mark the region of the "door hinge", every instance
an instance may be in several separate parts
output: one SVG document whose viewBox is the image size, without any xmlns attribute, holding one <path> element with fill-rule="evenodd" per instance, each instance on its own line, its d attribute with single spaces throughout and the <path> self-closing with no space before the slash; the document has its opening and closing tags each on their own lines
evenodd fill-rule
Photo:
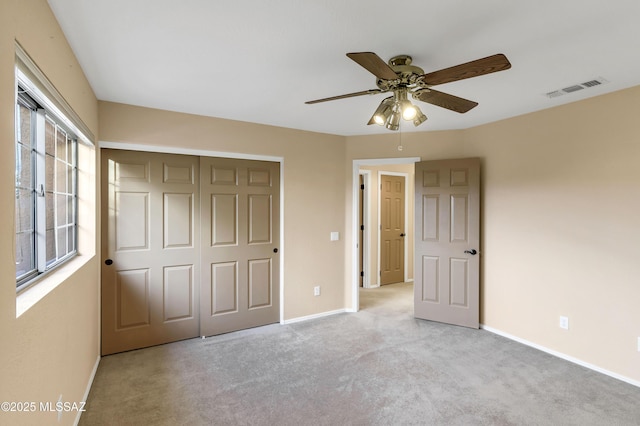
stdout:
<svg viewBox="0 0 640 426">
<path fill-rule="evenodd" d="M 364 225 L 360 225 L 360 230 L 363 231 L 364 231 L 365 227 L 364 229 Z"/>
<path fill-rule="evenodd" d="M 379 274 L 381 277 L 382 272 L 380 269 Z"/>
<path fill-rule="evenodd" d="M 360 187 L 361 190 L 364 190 L 365 189 L 365 185 L 363 184 L 361 184 Z"/>
<path fill-rule="evenodd" d="M 360 274 L 361 277 L 365 276 L 364 275 L 364 271 L 361 271 Z"/>
</svg>

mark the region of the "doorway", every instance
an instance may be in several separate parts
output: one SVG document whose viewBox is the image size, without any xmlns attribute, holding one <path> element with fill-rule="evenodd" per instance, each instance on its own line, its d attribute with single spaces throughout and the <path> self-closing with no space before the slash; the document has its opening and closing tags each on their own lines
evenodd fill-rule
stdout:
<svg viewBox="0 0 640 426">
<path fill-rule="evenodd" d="M 376 288 L 380 286 L 380 251 L 379 236 L 380 224 L 379 219 L 380 173 L 405 176 L 406 193 L 405 206 L 405 225 L 406 229 L 404 269 L 404 281 L 411 282 L 413 278 L 413 208 L 408 207 L 413 205 L 413 164 L 421 160 L 418 156 L 410 158 L 377 159 L 365 160 L 353 160 L 353 204 L 354 208 L 353 217 L 353 232 L 354 249 L 352 253 L 353 261 L 353 280 L 352 295 L 353 307 L 349 311 L 358 311 L 360 269 L 358 267 L 360 252 L 357 244 L 360 231 L 358 208 L 360 193 L 360 174 L 364 177 L 365 184 L 364 203 L 365 224 L 363 248 L 363 265 L 364 275 L 363 288 Z M 367 226 L 367 213 L 369 216 Z"/>
<path fill-rule="evenodd" d="M 360 170 L 359 175 L 357 225 L 358 239 L 357 248 L 358 268 L 357 266 L 358 280 L 358 285 L 362 288 L 371 288 L 370 255 L 371 250 L 370 245 L 371 238 L 370 225 L 370 215 L 371 209 L 369 191 L 371 183 L 371 172 L 368 170 Z"/>
<path fill-rule="evenodd" d="M 436 160 L 421 162 L 419 158 L 404 159 L 353 160 L 353 170 L 354 182 L 361 169 L 381 166 L 387 167 L 400 161 L 411 164 L 413 168 L 411 210 L 417 219 L 412 218 L 406 223 L 411 225 L 410 235 L 417 240 L 409 246 L 416 250 L 406 257 L 418 263 L 412 272 L 417 275 L 410 280 L 414 282 L 414 315 L 419 318 L 475 328 L 479 325 L 479 237 L 480 159 L 474 158 L 447 160 Z M 352 311 L 357 312 L 359 308 L 359 288 L 354 280 L 352 286 Z M 354 207 L 357 203 L 357 193 L 354 187 Z M 356 238 L 355 227 L 352 235 Z"/>
</svg>

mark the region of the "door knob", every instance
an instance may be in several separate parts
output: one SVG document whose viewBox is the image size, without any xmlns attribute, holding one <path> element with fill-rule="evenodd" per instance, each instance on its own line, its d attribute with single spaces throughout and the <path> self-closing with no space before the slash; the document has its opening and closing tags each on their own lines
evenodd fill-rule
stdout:
<svg viewBox="0 0 640 426">
<path fill-rule="evenodd" d="M 278 253 L 278 248 L 274 248 L 273 251 L 274 253 Z"/>
<path fill-rule="evenodd" d="M 405 236 L 405 233 L 401 233 L 400 236 L 403 237 Z"/>
<path fill-rule="evenodd" d="M 106 259 L 105 262 L 106 265 L 109 266 L 113 264 L 113 263 L 112 259 Z"/>
<path fill-rule="evenodd" d="M 478 252 L 474 249 L 470 249 L 472 250 L 465 250 L 464 253 L 474 255 L 478 254 L 476 253 Z"/>
</svg>

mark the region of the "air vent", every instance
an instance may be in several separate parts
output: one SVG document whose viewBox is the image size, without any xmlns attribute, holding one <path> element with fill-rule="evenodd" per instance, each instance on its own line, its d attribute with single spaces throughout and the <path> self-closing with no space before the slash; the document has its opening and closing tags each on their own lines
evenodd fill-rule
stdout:
<svg viewBox="0 0 640 426">
<path fill-rule="evenodd" d="M 571 93 L 608 83 L 607 79 L 600 77 L 595 79 L 582 83 L 566 87 L 561 89 L 546 93 L 545 95 L 549 98 L 553 98 L 561 96 L 565 94 Z"/>
<path fill-rule="evenodd" d="M 580 85 L 576 85 L 572 86 L 565 88 L 562 89 L 563 92 L 570 93 L 584 89 L 585 88 Z"/>
<path fill-rule="evenodd" d="M 557 90 L 557 91 L 550 92 L 546 94 L 547 97 L 552 98 L 560 96 L 561 96 L 565 93 L 560 92 L 562 91 Z"/>
<path fill-rule="evenodd" d="M 588 88 L 603 84 L 601 81 L 597 80 L 593 80 L 586 82 L 582 83 L 582 86 L 584 86 Z"/>
</svg>

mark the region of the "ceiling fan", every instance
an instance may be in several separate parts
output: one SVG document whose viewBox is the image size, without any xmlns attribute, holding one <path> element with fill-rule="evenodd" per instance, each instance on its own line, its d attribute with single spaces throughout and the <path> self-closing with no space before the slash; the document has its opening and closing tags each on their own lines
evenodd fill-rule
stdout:
<svg viewBox="0 0 640 426">
<path fill-rule="evenodd" d="M 427 118 L 418 107 L 412 104 L 408 99 L 408 93 L 415 99 L 460 113 L 465 113 L 475 107 L 479 103 L 432 89 L 431 86 L 457 81 L 508 69 L 512 66 L 504 54 L 498 54 L 425 74 L 422 68 L 412 65 L 412 57 L 408 55 L 400 55 L 392 57 L 387 64 L 376 54 L 372 52 L 358 52 L 356 53 L 346 53 L 348 57 L 376 76 L 377 89 L 373 89 L 304 102 L 308 104 L 312 104 L 365 95 L 393 92 L 393 96 L 385 98 L 380 104 L 367 124 L 377 124 L 385 127 L 390 130 L 398 130 L 401 117 L 417 126 L 424 122 Z"/>
</svg>

